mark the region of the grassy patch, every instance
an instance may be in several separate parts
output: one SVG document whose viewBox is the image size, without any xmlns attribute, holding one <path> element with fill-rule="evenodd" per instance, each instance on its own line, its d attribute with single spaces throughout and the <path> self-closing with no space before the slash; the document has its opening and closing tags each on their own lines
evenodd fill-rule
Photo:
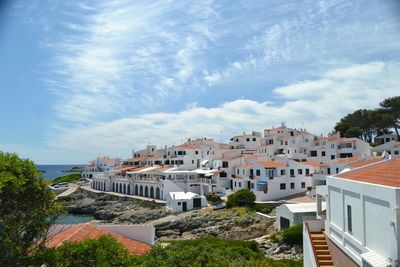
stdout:
<svg viewBox="0 0 400 267">
<path fill-rule="evenodd" d="M 73 173 L 75 174 L 71 174 L 64 176 L 55 178 L 53 181 L 54 182 L 73 182 L 78 180 L 82 177 L 80 173 Z"/>
</svg>

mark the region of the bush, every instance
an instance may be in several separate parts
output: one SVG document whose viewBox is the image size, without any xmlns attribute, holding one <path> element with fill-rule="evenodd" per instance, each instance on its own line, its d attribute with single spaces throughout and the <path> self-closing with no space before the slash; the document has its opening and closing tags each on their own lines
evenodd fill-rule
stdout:
<svg viewBox="0 0 400 267">
<path fill-rule="evenodd" d="M 214 204 L 218 204 L 222 202 L 222 200 L 216 193 L 212 192 L 208 193 L 207 192 L 206 197 L 207 201 L 212 203 Z"/>
<path fill-rule="evenodd" d="M 226 206 L 228 208 L 230 208 L 238 206 L 253 206 L 256 198 L 254 193 L 251 190 L 247 189 L 242 189 L 228 196 L 228 198 Z"/>
<path fill-rule="evenodd" d="M 302 245 L 303 243 L 303 225 L 301 224 L 284 229 L 281 233 L 282 237 L 282 242 L 283 242 L 290 245 Z"/>
<path fill-rule="evenodd" d="M 80 173 L 73 173 L 75 174 L 71 174 L 64 176 L 55 178 L 53 181 L 54 182 L 73 182 L 78 180 L 82 177 Z"/>
<path fill-rule="evenodd" d="M 263 203 L 257 203 L 252 206 L 252 209 L 258 212 L 266 214 L 270 213 L 273 209 L 273 206 L 271 204 Z"/>
</svg>

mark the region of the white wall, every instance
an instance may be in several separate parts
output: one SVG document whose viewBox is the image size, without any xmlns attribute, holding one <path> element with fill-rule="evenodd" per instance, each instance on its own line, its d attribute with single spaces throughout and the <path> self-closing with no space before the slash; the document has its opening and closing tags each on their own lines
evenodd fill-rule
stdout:
<svg viewBox="0 0 400 267">
<path fill-rule="evenodd" d="M 398 259 L 397 227 L 399 226 L 399 217 L 394 209 L 400 204 L 398 198 L 399 190 L 389 187 L 352 181 L 328 176 L 327 178 L 328 200 L 327 227 L 326 231 L 332 240 L 345 252 L 357 262 L 361 265 L 361 254 L 372 250 L 384 258 Z M 347 226 L 347 205 L 351 205 L 352 213 L 352 232 L 349 232 Z"/>
</svg>

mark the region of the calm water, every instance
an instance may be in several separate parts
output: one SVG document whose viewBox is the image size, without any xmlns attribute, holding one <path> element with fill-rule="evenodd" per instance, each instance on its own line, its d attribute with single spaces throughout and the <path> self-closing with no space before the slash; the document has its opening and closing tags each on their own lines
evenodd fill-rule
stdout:
<svg viewBox="0 0 400 267">
<path fill-rule="evenodd" d="M 43 177 L 48 179 L 51 180 L 58 177 L 63 176 L 70 174 L 69 172 L 62 172 L 69 170 L 74 167 L 79 167 L 86 166 L 83 164 L 77 165 L 37 165 L 38 169 L 45 172 L 42 172 Z"/>
<path fill-rule="evenodd" d="M 38 169 L 45 172 L 42 172 L 43 177 L 50 180 L 62 176 L 64 176 L 72 173 L 70 172 L 66 172 L 66 171 L 71 169 L 74 167 L 78 167 L 87 166 L 84 164 L 77 164 L 73 165 L 37 165 Z M 61 224 L 75 224 L 87 222 L 94 220 L 95 220 L 95 218 L 89 215 L 79 215 L 67 214 L 59 217 L 59 218 L 56 222 L 56 223 Z"/>
</svg>

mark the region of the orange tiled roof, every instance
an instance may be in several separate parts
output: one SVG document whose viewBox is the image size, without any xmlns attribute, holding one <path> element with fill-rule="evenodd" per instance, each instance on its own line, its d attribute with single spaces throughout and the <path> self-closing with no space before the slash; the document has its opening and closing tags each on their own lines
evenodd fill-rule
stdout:
<svg viewBox="0 0 400 267">
<path fill-rule="evenodd" d="M 280 161 L 264 161 L 260 162 L 258 162 L 256 163 L 265 167 L 286 167 L 286 164 Z"/>
<path fill-rule="evenodd" d="M 400 187 L 400 158 L 395 160 L 389 160 L 380 162 L 373 165 L 366 166 L 355 170 L 346 172 L 338 175 L 335 177 L 342 178 L 357 181 L 388 186 L 395 187 Z"/>
<path fill-rule="evenodd" d="M 383 158 L 381 157 L 375 157 L 373 158 L 367 159 L 359 161 L 353 162 L 347 165 L 347 167 L 354 168 L 362 167 L 370 164 L 378 162 L 383 160 Z"/>
<path fill-rule="evenodd" d="M 342 164 L 348 164 L 352 162 L 357 161 L 361 158 L 358 157 L 347 157 L 349 158 L 344 158 L 336 160 L 335 163 Z"/>
<path fill-rule="evenodd" d="M 187 150 L 199 148 L 197 145 L 195 145 L 181 144 L 183 145 L 179 145 L 174 148 L 181 149 L 189 149 Z"/>
<path fill-rule="evenodd" d="M 50 248 L 55 248 L 61 245 L 66 241 L 73 242 L 80 242 L 87 238 L 96 239 L 104 235 L 110 235 L 123 245 L 131 254 L 140 255 L 144 254 L 151 250 L 151 246 L 145 243 L 138 241 L 119 235 L 110 232 L 106 230 L 97 228 L 94 224 L 87 223 L 70 228 L 55 235 L 49 238 L 46 243 L 46 246 Z"/>
<path fill-rule="evenodd" d="M 321 166 L 321 162 L 311 161 L 307 161 L 303 162 L 300 162 L 300 163 L 314 167 L 318 167 Z"/>
</svg>

